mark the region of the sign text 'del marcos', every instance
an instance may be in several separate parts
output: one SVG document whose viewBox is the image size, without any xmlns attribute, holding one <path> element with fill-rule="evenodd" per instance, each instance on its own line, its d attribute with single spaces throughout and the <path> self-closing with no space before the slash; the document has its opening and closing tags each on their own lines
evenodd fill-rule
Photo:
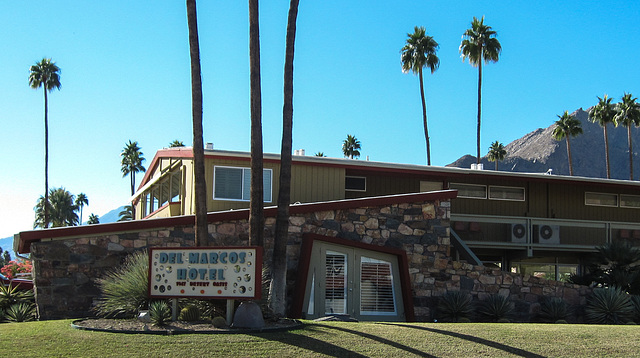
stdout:
<svg viewBox="0 0 640 358">
<path fill-rule="evenodd" d="M 261 247 L 208 247 L 206 248 L 152 248 L 150 253 L 149 278 L 149 296 L 153 298 L 174 297 L 236 299 L 236 298 L 259 299 L 261 295 L 262 251 Z"/>
</svg>

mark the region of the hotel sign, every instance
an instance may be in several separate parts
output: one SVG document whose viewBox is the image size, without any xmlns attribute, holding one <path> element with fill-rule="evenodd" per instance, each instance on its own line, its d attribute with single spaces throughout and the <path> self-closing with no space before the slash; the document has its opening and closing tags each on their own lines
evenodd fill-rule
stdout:
<svg viewBox="0 0 640 358">
<path fill-rule="evenodd" d="M 226 299 L 261 299 L 262 265 L 262 247 L 208 247 L 206 248 L 150 248 L 149 283 L 149 298 L 194 298 L 209 299 L 213 298 Z"/>
</svg>

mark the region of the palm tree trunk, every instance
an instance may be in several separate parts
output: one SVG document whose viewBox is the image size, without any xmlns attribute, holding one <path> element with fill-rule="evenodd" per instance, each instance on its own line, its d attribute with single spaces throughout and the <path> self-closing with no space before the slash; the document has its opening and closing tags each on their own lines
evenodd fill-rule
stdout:
<svg viewBox="0 0 640 358">
<path fill-rule="evenodd" d="M 478 64 L 479 71 L 478 84 L 478 92 L 477 115 L 477 164 L 480 164 L 480 140 L 481 118 L 481 96 L 482 74 L 482 62 L 483 60 L 481 55 Z"/>
<path fill-rule="evenodd" d="M 610 179 L 610 170 L 609 155 L 608 136 L 607 128 L 607 124 L 605 123 L 603 127 L 604 136 L 605 144 L 605 157 L 606 165 L 607 179 Z"/>
<path fill-rule="evenodd" d="M 46 83 L 46 76 L 43 80 L 44 98 L 44 107 L 45 116 L 44 120 L 45 134 L 45 192 L 44 196 L 45 200 L 44 205 L 44 228 L 49 228 L 49 201 L 48 178 L 48 101 Z"/>
<path fill-rule="evenodd" d="M 193 135 L 194 172 L 195 188 L 195 246 L 202 246 L 208 244 L 208 231 L 206 199 L 207 199 L 206 188 L 202 121 L 203 111 L 201 72 L 199 53 L 199 42 L 197 24 L 196 0 L 186 0 L 188 23 L 191 70 L 192 113 Z"/>
<path fill-rule="evenodd" d="M 296 27 L 299 0 L 291 0 L 288 16 L 286 40 L 284 75 L 283 135 L 281 149 L 281 161 L 278 202 L 275 230 L 273 257 L 273 267 L 269 301 L 270 308 L 277 316 L 285 316 L 286 306 L 286 275 L 287 271 L 286 250 L 288 235 L 291 178 L 293 107 L 293 67 Z"/>
<path fill-rule="evenodd" d="M 572 157 L 571 153 L 570 138 L 569 140 L 570 136 L 567 132 L 566 137 L 568 158 L 569 166 L 570 176 L 573 176 Z"/>
<path fill-rule="evenodd" d="M 264 228 L 263 164 L 262 131 L 261 120 L 261 90 L 260 67 L 259 24 L 258 0 L 249 0 L 250 44 L 250 70 L 251 114 L 251 178 L 250 201 L 249 230 L 250 245 L 263 246 Z"/>
<path fill-rule="evenodd" d="M 422 68 L 419 68 L 419 74 L 420 88 L 422 105 L 423 117 L 424 132 L 425 136 L 427 153 L 427 165 L 431 166 L 430 151 L 430 143 L 428 131 L 427 120 L 427 116 L 425 96 L 424 92 L 423 77 L 423 73 Z"/>
<path fill-rule="evenodd" d="M 630 180 L 634 180 L 633 169 L 633 154 L 632 143 L 631 126 L 631 122 L 628 127 L 628 137 L 629 155 L 630 175 Z"/>
<path fill-rule="evenodd" d="M 496 159 L 495 164 L 495 171 L 498 171 L 498 161 L 499 163 L 498 159 Z"/>
<path fill-rule="evenodd" d="M 130 174 L 131 195 L 132 197 L 135 193 L 135 171 L 131 171 Z M 135 214 L 135 205 L 134 200 L 131 201 L 132 215 L 132 220 L 134 220 L 136 219 Z"/>
</svg>

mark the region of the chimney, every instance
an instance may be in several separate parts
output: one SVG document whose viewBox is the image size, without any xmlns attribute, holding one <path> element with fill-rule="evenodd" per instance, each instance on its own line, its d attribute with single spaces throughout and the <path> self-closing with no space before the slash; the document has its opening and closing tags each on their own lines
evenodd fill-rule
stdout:
<svg viewBox="0 0 640 358">
<path fill-rule="evenodd" d="M 206 142 L 205 149 L 208 150 L 213 150 L 213 143 L 208 142 L 207 144 Z"/>
</svg>

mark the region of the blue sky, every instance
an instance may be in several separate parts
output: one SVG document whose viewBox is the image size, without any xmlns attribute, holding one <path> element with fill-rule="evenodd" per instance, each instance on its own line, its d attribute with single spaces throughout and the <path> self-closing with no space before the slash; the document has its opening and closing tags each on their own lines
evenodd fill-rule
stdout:
<svg viewBox="0 0 640 358">
<path fill-rule="evenodd" d="M 537 128 L 550 126 L 561 112 L 590 107 L 605 93 L 618 100 L 624 91 L 640 95 L 640 75 L 638 46 L 640 3 L 597 1 L 354 1 L 300 1 L 294 76 L 294 148 L 305 148 L 308 155 L 321 151 L 331 157 L 341 157 L 341 141 L 350 133 L 362 142 L 362 158 L 385 162 L 426 164 L 426 158 L 417 75 L 402 73 L 399 51 L 415 25 L 424 26 L 439 44 L 440 70 L 425 77 L 433 165 L 446 165 L 463 155 L 475 153 L 477 69 L 462 61 L 458 52 L 461 36 L 475 15 L 496 30 L 503 49 L 500 61 L 484 67 L 482 144 L 484 153 L 493 140 L 508 143 Z M 121 175 L 119 154 L 127 140 L 138 140 L 148 164 L 156 151 L 176 138 L 191 145 L 190 74 L 185 2 L 181 1 L 5 1 L 0 4 L 0 127 L 2 170 L 0 174 L 0 238 L 32 228 L 34 206 L 44 187 L 43 93 L 28 87 L 28 67 L 44 57 L 51 57 L 61 69 L 62 89 L 50 94 L 50 187 L 63 186 L 74 194 L 85 192 L 91 204 L 85 208 L 84 220 L 91 213 L 101 215 L 127 202 L 129 180 Z M 199 1 L 198 8 L 204 99 L 204 137 L 218 149 L 249 151 L 248 1 Z M 283 63 L 288 0 L 269 0 L 260 3 L 264 152 L 279 152 L 281 136 Z"/>
</svg>

